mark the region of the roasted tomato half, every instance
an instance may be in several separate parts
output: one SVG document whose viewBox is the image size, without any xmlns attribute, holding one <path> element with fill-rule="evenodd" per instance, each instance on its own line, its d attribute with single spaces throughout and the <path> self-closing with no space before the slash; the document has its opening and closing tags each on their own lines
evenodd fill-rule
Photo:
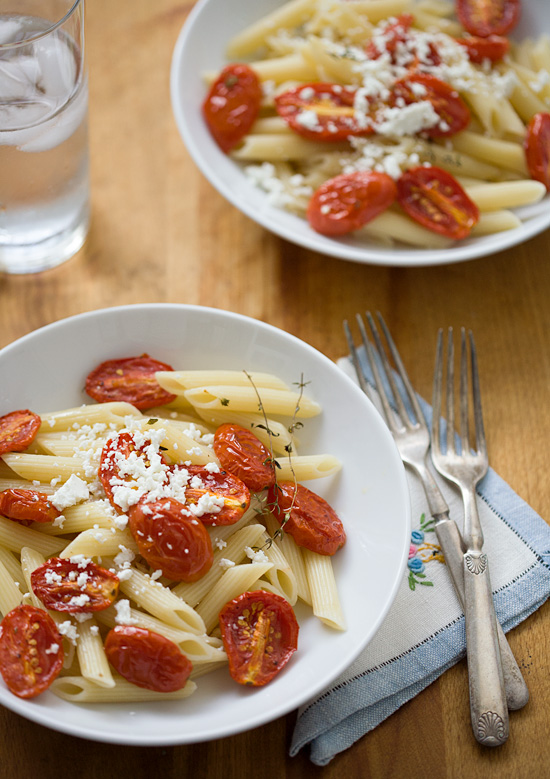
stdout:
<svg viewBox="0 0 550 779">
<path fill-rule="evenodd" d="M 277 594 L 261 591 L 246 592 L 226 604 L 220 612 L 219 619 L 224 647 L 228 657 L 230 674 L 234 680 L 243 685 L 262 686 L 269 682 L 283 668 L 297 648 L 299 627 L 292 608 L 286 600 Z"/>
<path fill-rule="evenodd" d="M 464 129 L 470 122 L 470 111 L 456 90 L 433 76 L 424 73 L 414 72 L 397 82 L 392 89 L 392 96 L 390 102 L 393 107 L 405 104 L 408 105 L 422 101 L 430 102 L 439 119 L 434 125 L 423 130 L 422 134 L 430 138 L 451 136 Z"/>
<path fill-rule="evenodd" d="M 22 452 L 31 444 L 39 430 L 41 423 L 40 417 L 36 414 L 28 410 L 17 410 L 0 417 L 0 455 L 11 452 Z"/>
<path fill-rule="evenodd" d="M 0 624 L 0 672 L 9 690 L 20 698 L 32 698 L 46 690 L 58 675 L 63 665 L 62 639 L 53 620 L 45 610 L 28 605 L 21 605 L 8 612 Z"/>
<path fill-rule="evenodd" d="M 149 502 L 145 498 L 129 510 L 129 527 L 141 554 L 153 569 L 162 570 L 164 576 L 172 580 L 190 582 L 200 579 L 212 566 L 213 552 L 209 534 L 200 520 L 191 515 L 184 504 L 172 498 L 164 498 Z"/>
<path fill-rule="evenodd" d="M 501 36 L 492 35 L 486 38 L 482 38 L 477 36 L 471 36 L 457 39 L 457 42 L 466 49 L 470 61 L 479 65 L 486 60 L 493 62 L 499 61 L 508 53 L 510 46 L 509 40 Z"/>
<path fill-rule="evenodd" d="M 132 503 L 137 503 L 141 496 L 138 492 L 137 481 L 140 475 L 148 471 L 152 476 L 157 475 L 158 483 L 165 481 L 168 470 L 168 465 L 161 453 L 157 451 L 150 440 L 139 436 L 137 438 L 128 433 L 120 433 L 111 438 L 104 446 L 101 454 L 98 475 L 101 483 L 110 502 L 119 513 L 124 513 Z M 128 489 L 136 489 L 136 496 L 128 495 Z"/>
<path fill-rule="evenodd" d="M 31 584 L 33 591 L 47 609 L 61 612 L 82 613 L 100 611 L 110 606 L 117 597 L 119 585 L 119 579 L 114 573 L 90 561 L 77 562 L 62 558 L 52 558 L 31 572 Z"/>
<path fill-rule="evenodd" d="M 521 5 L 520 0 L 456 0 L 456 10 L 459 21 L 468 32 L 479 37 L 487 37 L 491 35 L 504 35 L 510 32 L 518 23 L 521 11 Z"/>
<path fill-rule="evenodd" d="M 294 132 L 310 140 L 322 142 L 342 142 L 350 136 L 368 135 L 374 132 L 374 120 L 377 103 L 365 100 L 360 113 L 356 109 L 357 90 L 332 83 L 312 83 L 290 89 L 276 96 L 275 101 L 276 110 Z"/>
<path fill-rule="evenodd" d="M 185 490 L 185 504 L 188 509 L 191 504 L 193 511 L 204 525 L 230 525 L 236 523 L 243 515 L 250 505 L 250 491 L 243 481 L 227 471 L 214 472 L 200 465 L 183 466 L 177 465 L 171 468 L 185 468 L 189 475 L 189 480 Z"/>
<path fill-rule="evenodd" d="M 15 521 L 29 525 L 33 522 L 46 523 L 51 522 L 61 515 L 46 495 L 36 490 L 21 488 L 11 488 L 0 492 L 0 514 Z"/>
<path fill-rule="evenodd" d="M 166 693 L 180 690 L 185 686 L 192 669 L 192 664 L 173 641 L 148 629 L 132 626 L 118 625 L 107 634 L 105 642 L 105 652 L 108 660 L 118 673 L 131 683 L 143 688 Z"/>
<path fill-rule="evenodd" d="M 436 167 L 418 167 L 406 171 L 397 182 L 398 200 L 401 206 L 410 217 L 426 228 L 454 240 L 459 240 L 468 236 L 472 228 L 479 219 L 479 209 L 452 175 L 445 171 Z"/>
<path fill-rule="evenodd" d="M 323 183 L 311 198 L 307 212 L 308 222 L 313 229 L 322 234 L 329 236 L 340 236 L 360 228 L 384 211 L 395 201 L 397 193 L 395 182 L 390 176 L 384 173 L 366 171 L 340 175 Z"/>
<path fill-rule="evenodd" d="M 169 393 L 160 386 L 155 378 L 155 372 L 160 371 L 173 371 L 172 367 L 145 354 L 140 356 L 106 361 L 102 363 L 88 375 L 85 387 L 87 394 L 100 403 L 115 401 L 127 402 L 142 410 L 169 403 L 174 400 L 176 396 Z"/>
<path fill-rule="evenodd" d="M 222 467 L 239 478 L 248 488 L 252 492 L 258 492 L 275 482 L 275 470 L 271 454 L 259 439 L 249 430 L 233 423 L 227 423 L 218 427 L 215 433 L 213 447 Z"/>
<path fill-rule="evenodd" d="M 250 130 L 258 115 L 262 98 L 262 89 L 258 78 L 254 71 L 247 64 L 231 64 L 224 68 L 219 76 L 212 85 L 203 105 L 203 115 L 210 131 L 215 141 L 225 153 L 230 152 Z"/>
<path fill-rule="evenodd" d="M 527 128 L 526 136 L 524 145 L 528 169 L 532 178 L 544 184 L 550 192 L 550 113 L 538 113 L 532 117 Z"/>
<path fill-rule="evenodd" d="M 290 481 L 282 481 L 271 487 L 268 493 L 268 507 L 280 524 L 284 526 L 284 531 L 293 537 L 296 544 L 322 555 L 332 555 L 345 544 L 346 535 L 341 521 L 336 513 L 324 499 L 304 486 Z"/>
</svg>

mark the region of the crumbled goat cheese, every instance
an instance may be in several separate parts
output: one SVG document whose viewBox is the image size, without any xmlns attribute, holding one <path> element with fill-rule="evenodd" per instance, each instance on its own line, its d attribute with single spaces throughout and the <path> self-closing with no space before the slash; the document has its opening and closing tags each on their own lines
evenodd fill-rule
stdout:
<svg viewBox="0 0 550 779">
<path fill-rule="evenodd" d="M 77 504 L 89 498 L 89 493 L 88 484 L 73 473 L 69 478 L 50 498 L 51 503 L 60 511 Z"/>
</svg>

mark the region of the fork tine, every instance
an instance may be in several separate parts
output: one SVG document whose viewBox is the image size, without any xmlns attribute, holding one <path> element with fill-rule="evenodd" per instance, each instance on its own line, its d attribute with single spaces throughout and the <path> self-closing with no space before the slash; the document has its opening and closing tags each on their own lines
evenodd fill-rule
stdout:
<svg viewBox="0 0 550 779">
<path fill-rule="evenodd" d="M 462 452 L 466 453 L 470 450 L 469 437 L 469 426 L 468 422 L 469 412 L 469 402 L 467 356 L 466 340 L 464 326 L 461 329 L 461 354 L 460 377 L 460 431 Z"/>
<path fill-rule="evenodd" d="M 443 332 L 441 328 L 437 332 L 436 355 L 432 395 L 432 427 L 431 442 L 432 450 L 438 455 L 441 451 L 441 443 L 440 438 L 441 432 L 440 428 L 441 408 L 442 381 L 443 363 Z"/>
<path fill-rule="evenodd" d="M 367 336 L 366 330 L 361 316 L 357 313 L 356 317 L 365 351 L 374 379 L 381 403 L 386 422 L 392 433 L 395 434 L 398 429 L 392 411 L 387 394 L 385 390 L 375 357 L 373 348 Z"/>
<path fill-rule="evenodd" d="M 416 393 L 411 383 L 402 360 L 387 326 L 381 314 L 377 311 L 377 316 L 386 339 L 398 373 L 403 383 L 417 421 L 422 426 L 425 422 L 424 416 L 419 404 Z M 390 369 L 390 379 L 392 383 L 392 391 L 397 395 L 398 401 L 398 408 L 403 419 L 409 419 L 409 416 L 401 400 L 401 394 L 396 388 Z"/>
<path fill-rule="evenodd" d="M 453 332 L 453 328 L 449 326 L 448 331 L 447 366 L 446 403 L 447 420 L 446 437 L 446 452 L 456 452 L 455 441 L 454 400 L 454 355 Z"/>
<path fill-rule="evenodd" d="M 474 416 L 476 443 L 477 450 L 486 458 L 487 456 L 487 450 L 483 419 L 477 360 L 477 354 L 473 334 L 470 329 L 469 336 L 471 364 L 472 386 L 472 390 L 474 410 Z"/>
<path fill-rule="evenodd" d="M 365 394 L 370 397 L 371 396 L 370 389 L 364 375 L 354 343 L 349 325 L 347 320 L 344 320 L 343 325 L 350 352 L 360 387 Z"/>
</svg>

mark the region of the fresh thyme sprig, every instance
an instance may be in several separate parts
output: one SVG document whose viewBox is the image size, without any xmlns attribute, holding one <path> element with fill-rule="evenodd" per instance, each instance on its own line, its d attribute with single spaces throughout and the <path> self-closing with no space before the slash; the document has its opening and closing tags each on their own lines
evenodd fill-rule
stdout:
<svg viewBox="0 0 550 779">
<path fill-rule="evenodd" d="M 303 423 L 297 418 L 300 410 L 300 405 L 303 395 L 304 389 L 309 382 L 305 382 L 302 373 L 300 381 L 293 383 L 300 388 L 298 395 L 291 422 L 287 429 L 291 436 L 291 440 L 285 445 L 284 449 L 288 457 L 289 468 L 293 478 L 294 486 L 293 496 L 290 506 L 284 513 L 283 521 L 278 529 L 267 540 L 262 549 L 271 547 L 276 538 L 282 537 L 284 533 L 284 527 L 289 520 L 295 501 L 297 485 L 297 480 L 292 461 L 294 431 L 303 428 Z M 274 466 L 275 476 L 275 483 L 274 487 L 275 497 L 274 503 L 266 505 L 270 509 L 278 505 L 281 488 L 278 486 L 276 469 L 281 467 L 274 458 L 272 438 L 280 435 L 271 430 L 265 409 L 258 389 L 249 373 L 244 370 L 245 374 L 255 390 L 258 400 L 258 407 L 264 419 L 265 425 L 255 425 L 266 431 L 268 435 L 270 454 L 270 463 Z"/>
</svg>

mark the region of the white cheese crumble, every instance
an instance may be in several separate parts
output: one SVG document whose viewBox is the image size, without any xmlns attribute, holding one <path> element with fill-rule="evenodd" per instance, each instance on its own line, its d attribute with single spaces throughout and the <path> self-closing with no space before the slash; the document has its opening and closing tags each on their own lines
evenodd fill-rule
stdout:
<svg viewBox="0 0 550 779">
<path fill-rule="evenodd" d="M 89 498 L 89 491 L 87 483 L 73 473 L 66 482 L 51 496 L 50 501 L 60 512 L 67 508 L 75 505 Z"/>
<path fill-rule="evenodd" d="M 260 549 L 256 550 L 251 547 L 245 547 L 245 552 L 247 556 L 252 562 L 257 563 L 264 563 L 269 562 L 267 555 Z"/>
<path fill-rule="evenodd" d="M 126 599 L 121 599 L 114 604 L 116 612 L 115 621 L 117 624 L 124 625 L 131 625 L 135 624 L 135 620 L 131 617 L 130 601 Z"/>
</svg>

